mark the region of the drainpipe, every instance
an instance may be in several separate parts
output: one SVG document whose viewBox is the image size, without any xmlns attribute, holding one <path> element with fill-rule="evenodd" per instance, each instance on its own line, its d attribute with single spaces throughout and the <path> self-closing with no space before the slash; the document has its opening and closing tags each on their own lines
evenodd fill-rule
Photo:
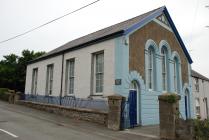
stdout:
<svg viewBox="0 0 209 140">
<path fill-rule="evenodd" d="M 63 82 L 63 74 L 64 60 L 64 51 L 62 54 L 62 61 L 61 74 L 61 82 L 60 95 L 60 105 L 62 105 L 62 101 L 61 103 L 62 98 L 62 94 Z"/>
</svg>

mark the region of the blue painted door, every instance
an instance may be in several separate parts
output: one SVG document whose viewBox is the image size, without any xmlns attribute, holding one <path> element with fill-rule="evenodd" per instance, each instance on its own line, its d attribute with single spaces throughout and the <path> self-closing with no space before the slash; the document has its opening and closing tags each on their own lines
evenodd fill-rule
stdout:
<svg viewBox="0 0 209 140">
<path fill-rule="evenodd" d="M 130 123 L 130 127 L 133 127 L 137 125 L 137 91 L 135 90 L 130 90 L 129 93 L 129 113 Z"/>
</svg>

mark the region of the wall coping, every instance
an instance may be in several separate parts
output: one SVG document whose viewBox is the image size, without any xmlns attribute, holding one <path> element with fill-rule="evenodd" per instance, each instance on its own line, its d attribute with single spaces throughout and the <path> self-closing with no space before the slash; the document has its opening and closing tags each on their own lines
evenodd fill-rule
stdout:
<svg viewBox="0 0 209 140">
<path fill-rule="evenodd" d="M 108 115 L 108 112 L 94 109 L 82 108 L 72 107 L 68 107 L 62 106 L 51 104 L 40 103 L 29 101 L 18 100 L 20 101 L 16 102 L 19 104 L 24 103 L 37 105 L 41 105 L 49 107 L 57 108 L 73 111 L 84 112 L 89 113 L 93 113 L 105 115 Z"/>
<path fill-rule="evenodd" d="M 125 99 L 125 97 L 117 94 L 113 95 L 108 96 L 108 99 L 112 100 L 110 99 L 119 100 Z"/>
</svg>

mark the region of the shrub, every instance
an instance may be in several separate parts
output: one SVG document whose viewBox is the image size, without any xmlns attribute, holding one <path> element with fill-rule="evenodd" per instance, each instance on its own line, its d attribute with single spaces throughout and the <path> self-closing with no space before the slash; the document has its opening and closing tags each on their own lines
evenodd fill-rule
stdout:
<svg viewBox="0 0 209 140">
<path fill-rule="evenodd" d="M 198 140 L 208 140 L 209 138 L 209 120 L 201 120 L 197 119 L 195 120 L 194 121 L 194 129 L 195 139 Z"/>
<path fill-rule="evenodd" d="M 163 95 L 159 96 L 159 100 L 160 99 L 168 103 L 174 103 L 178 101 L 176 100 L 180 100 L 180 96 L 176 94 L 172 93 L 164 93 L 166 94 L 161 94 Z"/>
<path fill-rule="evenodd" d="M 0 88 L 0 100 L 7 101 L 9 100 L 9 97 L 10 95 L 8 91 L 10 90 L 6 88 Z"/>
</svg>

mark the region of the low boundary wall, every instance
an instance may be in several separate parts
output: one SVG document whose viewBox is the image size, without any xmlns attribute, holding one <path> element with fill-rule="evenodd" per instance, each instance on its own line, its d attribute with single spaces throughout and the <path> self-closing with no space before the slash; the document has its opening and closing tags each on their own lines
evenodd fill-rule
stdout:
<svg viewBox="0 0 209 140">
<path fill-rule="evenodd" d="M 35 102 L 19 100 L 19 101 L 16 102 L 16 104 L 23 105 L 33 108 L 46 111 L 52 113 L 53 113 L 75 119 L 88 121 L 91 122 L 98 123 L 106 126 L 107 125 L 108 117 L 108 112 L 98 110 L 83 108 L 73 108 L 61 106 L 50 104 L 39 103 Z"/>
</svg>

